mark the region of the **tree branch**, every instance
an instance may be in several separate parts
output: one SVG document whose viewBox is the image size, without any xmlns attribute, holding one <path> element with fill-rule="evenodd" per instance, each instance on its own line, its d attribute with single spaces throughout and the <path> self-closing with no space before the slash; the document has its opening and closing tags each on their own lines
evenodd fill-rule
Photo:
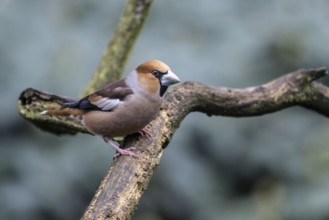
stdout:
<svg viewBox="0 0 329 220">
<path fill-rule="evenodd" d="M 308 108 L 329 117 L 329 94 L 328 87 L 313 81 L 328 74 L 326 68 L 317 68 L 319 69 L 300 70 L 283 76 L 263 85 L 241 89 L 207 86 L 200 83 L 192 82 L 186 82 L 176 87 L 174 91 L 168 93 L 165 98 L 165 102 L 169 99 L 170 108 L 178 110 L 174 115 L 178 118 L 174 120 L 180 121 L 190 112 L 197 111 L 205 113 L 208 115 L 219 115 L 237 117 L 241 117 L 256 116 L 274 112 L 284 108 L 296 105 L 302 106 Z M 21 93 L 18 102 L 19 113 L 25 118 L 35 124 L 42 129 L 57 134 L 74 134 L 80 132 L 89 133 L 79 122 L 73 119 L 65 117 L 52 117 L 40 115 L 40 111 L 59 108 L 62 103 L 70 99 L 70 98 L 45 93 L 32 88 L 28 88 Z M 180 102 L 171 102 L 174 95 Z M 164 104 L 163 109 L 168 108 Z"/>
<path fill-rule="evenodd" d="M 153 134 L 153 139 L 141 138 L 132 135 L 125 139 L 123 146 L 137 147 L 139 158 L 121 157 L 113 162 L 92 201 L 82 219 L 129 219 L 136 208 L 141 195 L 146 189 L 155 169 L 159 163 L 163 150 L 170 141 L 173 134 L 187 114 L 197 111 L 212 115 L 219 115 L 237 117 L 244 117 L 261 115 L 271 113 L 292 106 L 302 106 L 315 111 L 325 116 L 329 117 L 329 87 L 313 81 L 328 74 L 326 68 L 317 68 L 319 69 L 300 70 L 285 75 L 263 85 L 241 89 L 209 86 L 195 82 L 186 82 L 176 87 L 165 95 L 159 117 L 150 123 L 149 128 Z M 19 110 L 21 115 L 42 128 L 54 133 L 68 133 L 87 132 L 81 125 L 69 118 L 60 118 L 38 115 L 43 110 L 56 107 L 67 98 L 49 94 L 32 89 L 23 91 L 18 101 Z"/>
<path fill-rule="evenodd" d="M 108 83 L 119 79 L 122 73 L 127 59 L 129 54 L 140 31 L 148 15 L 152 0 L 129 0 L 126 5 L 123 13 L 118 24 L 113 36 L 106 49 L 103 55 L 100 63 L 95 73 L 82 94 L 84 96 L 92 93 L 98 89 L 101 88 Z"/>
<path fill-rule="evenodd" d="M 146 189 L 155 169 L 158 165 L 164 148 L 168 145 L 175 131 L 188 113 L 197 111 L 212 115 L 219 115 L 237 117 L 244 117 L 261 115 L 271 113 L 292 106 L 302 106 L 329 117 L 329 88 L 319 83 L 313 81 L 328 74 L 325 68 L 301 70 L 283 76 L 263 85 L 241 89 L 209 86 L 194 82 L 186 82 L 176 87 L 165 95 L 159 116 L 148 125 L 153 134 L 153 139 L 141 138 L 135 135 L 131 135 L 125 139 L 122 146 L 137 147 L 139 158 L 121 157 L 113 162 L 89 206 L 83 216 L 83 220 L 100 219 L 130 219 L 135 210 L 142 195 Z M 110 82 L 119 78 L 132 47 L 148 14 L 152 0 L 128 0 L 122 16 L 112 39 L 108 45 L 97 70 L 83 93 L 84 96 L 90 93 Z M 54 117 L 39 115 L 41 111 L 60 108 L 61 104 L 70 98 L 50 94 L 30 88 L 22 92 L 18 100 L 18 110 L 23 117 L 42 129 L 57 134 L 64 134 L 89 133 L 84 126 L 77 121 L 68 117 Z"/>
<path fill-rule="evenodd" d="M 327 116 L 329 111 L 329 87 L 311 81 L 327 74 L 326 68 L 320 68 L 312 70 L 302 70 L 283 76 L 264 85 L 242 89 L 232 89 L 220 87 L 210 87 L 199 83 L 191 82 L 187 82 L 177 87 L 166 95 L 159 117 L 149 125 L 154 137 L 152 141 L 145 138 L 139 140 L 137 137 L 131 137 L 126 141 L 125 145 L 135 147 L 139 150 L 138 154 L 140 158 L 136 159 L 129 157 L 122 157 L 113 162 L 106 176 L 102 182 L 90 205 L 82 219 L 129 219 L 136 208 L 142 194 L 146 189 L 156 167 L 158 166 L 163 150 L 170 141 L 172 136 L 185 116 L 192 111 L 200 111 L 212 115 L 238 116 L 239 117 L 260 115 L 276 111 L 290 106 L 297 105 L 305 106 Z"/>
<path fill-rule="evenodd" d="M 300 70 L 285 75 L 263 85 L 241 89 L 236 89 L 221 87 L 210 87 L 197 83 L 186 83 L 182 88 L 178 88 L 179 93 L 184 94 L 185 100 L 189 100 L 188 107 L 193 111 L 198 111 L 203 112 L 209 115 L 217 115 L 237 117 L 242 117 L 257 116 L 274 112 L 291 106 L 298 105 L 314 110 L 323 115 L 328 116 L 329 105 L 328 100 L 329 95 L 328 87 L 312 81 L 329 74 L 325 67 L 316 69 Z"/>
</svg>

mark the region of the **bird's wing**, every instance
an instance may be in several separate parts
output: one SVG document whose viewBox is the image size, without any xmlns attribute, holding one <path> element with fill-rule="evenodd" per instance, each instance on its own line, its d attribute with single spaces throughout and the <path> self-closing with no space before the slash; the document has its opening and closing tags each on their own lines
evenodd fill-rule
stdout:
<svg viewBox="0 0 329 220">
<path fill-rule="evenodd" d="M 83 98 L 79 100 L 71 101 L 63 104 L 63 107 L 76 108 L 86 110 L 112 111 L 123 103 L 125 99 L 129 96 L 133 94 L 132 89 L 127 86 L 124 80 L 120 80 L 106 86 L 102 89 L 97 91 L 94 93 Z"/>
</svg>

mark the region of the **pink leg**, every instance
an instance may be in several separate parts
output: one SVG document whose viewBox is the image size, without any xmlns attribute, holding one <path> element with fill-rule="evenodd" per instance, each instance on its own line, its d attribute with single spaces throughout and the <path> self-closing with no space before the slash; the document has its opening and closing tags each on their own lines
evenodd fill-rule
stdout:
<svg viewBox="0 0 329 220">
<path fill-rule="evenodd" d="M 152 134 L 150 130 L 146 128 L 144 128 L 139 131 L 138 132 L 140 135 L 145 136 L 149 139 L 152 139 Z"/>
<path fill-rule="evenodd" d="M 110 144 L 117 152 L 114 156 L 114 160 L 115 159 L 121 156 L 122 155 L 128 155 L 132 157 L 138 158 L 137 154 L 133 153 L 132 151 L 137 149 L 135 147 L 125 148 L 127 149 L 122 149 L 118 146 L 114 144 L 112 140 L 110 138 L 104 137 L 105 142 Z"/>
</svg>

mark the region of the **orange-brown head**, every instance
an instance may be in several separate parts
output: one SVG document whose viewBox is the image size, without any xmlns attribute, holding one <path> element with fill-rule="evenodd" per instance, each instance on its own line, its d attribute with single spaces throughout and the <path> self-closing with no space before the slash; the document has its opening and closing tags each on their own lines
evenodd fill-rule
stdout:
<svg viewBox="0 0 329 220">
<path fill-rule="evenodd" d="M 160 95 L 162 95 L 161 92 L 162 89 L 174 84 L 175 84 L 181 81 L 180 80 L 177 76 L 177 75 L 172 72 L 168 65 L 163 62 L 159 60 L 150 60 L 140 65 L 136 68 L 136 72 L 138 77 L 138 81 L 139 83 L 143 88 L 151 93 L 156 93 L 160 90 Z"/>
</svg>

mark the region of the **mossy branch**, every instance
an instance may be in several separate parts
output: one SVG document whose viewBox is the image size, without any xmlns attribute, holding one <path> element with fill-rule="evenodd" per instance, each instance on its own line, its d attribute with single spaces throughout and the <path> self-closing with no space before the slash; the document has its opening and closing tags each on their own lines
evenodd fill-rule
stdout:
<svg viewBox="0 0 329 220">
<path fill-rule="evenodd" d="M 108 83 L 119 79 L 122 73 L 128 57 L 132 48 L 143 25 L 148 15 L 152 1 L 153 0 L 129 0 L 126 5 L 123 13 L 118 24 L 114 34 L 111 40 L 105 50 L 100 63 L 97 69 L 92 78 L 83 92 L 81 96 L 84 96 L 92 93 L 98 89 L 101 88 Z"/>
</svg>

